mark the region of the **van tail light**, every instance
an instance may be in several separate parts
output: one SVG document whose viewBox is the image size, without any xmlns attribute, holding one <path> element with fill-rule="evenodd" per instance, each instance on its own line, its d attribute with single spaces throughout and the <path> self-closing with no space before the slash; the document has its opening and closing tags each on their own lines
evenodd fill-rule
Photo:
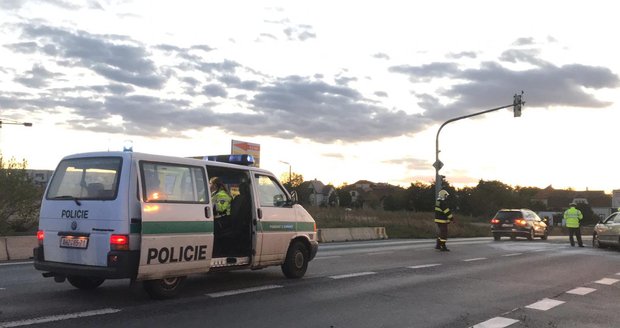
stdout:
<svg viewBox="0 0 620 328">
<path fill-rule="evenodd" d="M 315 221 L 314 224 L 314 232 L 317 232 L 317 226 Z"/>
<path fill-rule="evenodd" d="M 496 218 L 494 218 L 490 220 L 491 224 L 499 224 L 500 222 L 500 220 Z"/>
<path fill-rule="evenodd" d="M 41 246 L 43 245 L 44 237 L 44 231 L 42 230 L 38 230 L 37 233 L 37 241 L 39 246 Z"/>
<path fill-rule="evenodd" d="M 517 219 L 514 220 L 515 224 L 523 226 L 527 225 L 527 221 L 521 218 Z"/>
<path fill-rule="evenodd" d="M 124 235 L 112 234 L 110 238 L 110 246 L 111 250 L 129 250 L 129 237 L 128 235 Z"/>
</svg>

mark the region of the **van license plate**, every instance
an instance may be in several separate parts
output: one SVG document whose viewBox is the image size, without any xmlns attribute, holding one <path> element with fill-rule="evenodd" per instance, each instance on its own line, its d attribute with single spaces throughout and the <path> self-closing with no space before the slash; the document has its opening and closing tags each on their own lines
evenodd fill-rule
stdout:
<svg viewBox="0 0 620 328">
<path fill-rule="evenodd" d="M 71 248 L 75 248 L 86 249 L 88 245 L 88 238 L 84 237 L 62 237 L 60 240 L 60 247 Z"/>
</svg>

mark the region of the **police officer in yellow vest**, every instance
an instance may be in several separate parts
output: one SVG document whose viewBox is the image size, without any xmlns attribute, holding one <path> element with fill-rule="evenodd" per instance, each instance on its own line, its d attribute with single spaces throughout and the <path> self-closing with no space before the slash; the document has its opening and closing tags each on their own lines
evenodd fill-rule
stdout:
<svg viewBox="0 0 620 328">
<path fill-rule="evenodd" d="M 212 199 L 214 206 L 214 214 L 215 218 L 223 217 L 230 215 L 232 197 L 227 190 L 226 187 L 221 180 L 217 177 L 210 178 L 210 189 L 212 193 Z"/>
<path fill-rule="evenodd" d="M 435 204 L 435 223 L 437 224 L 438 232 L 436 247 L 435 248 L 441 251 L 449 251 L 446 245 L 448 234 L 448 224 L 452 222 L 453 217 L 451 212 L 446 203 L 446 199 L 449 194 L 447 191 L 442 189 L 438 194 L 438 198 Z"/>
<path fill-rule="evenodd" d="M 564 212 L 564 217 L 566 226 L 569 230 L 569 238 L 571 246 L 575 247 L 575 243 L 572 235 L 576 235 L 577 241 L 579 247 L 584 247 L 581 236 L 580 226 L 580 222 L 583 218 L 583 214 L 580 210 L 576 208 L 576 203 L 569 203 L 570 208 Z"/>
</svg>

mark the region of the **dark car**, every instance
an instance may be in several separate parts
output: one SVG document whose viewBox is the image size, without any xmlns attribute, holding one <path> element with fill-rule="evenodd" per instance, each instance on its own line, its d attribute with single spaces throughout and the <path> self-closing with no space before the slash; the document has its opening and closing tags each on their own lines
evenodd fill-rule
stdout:
<svg viewBox="0 0 620 328">
<path fill-rule="evenodd" d="M 498 211 L 491 221 L 491 231 L 495 241 L 500 240 L 502 236 L 507 236 L 514 240 L 517 237 L 525 237 L 529 240 L 539 237 L 544 240 L 547 240 L 548 232 L 547 224 L 534 212 L 528 209 L 503 209 Z"/>
</svg>

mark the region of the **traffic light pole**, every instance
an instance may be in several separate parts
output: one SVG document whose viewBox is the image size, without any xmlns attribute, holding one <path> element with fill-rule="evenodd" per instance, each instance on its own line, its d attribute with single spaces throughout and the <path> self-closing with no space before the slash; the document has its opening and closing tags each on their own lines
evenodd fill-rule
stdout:
<svg viewBox="0 0 620 328">
<path fill-rule="evenodd" d="M 442 177 L 439 173 L 440 169 L 443 167 L 443 163 L 439 159 L 439 135 L 444 126 L 452 122 L 484 114 L 506 108 L 513 107 L 514 117 L 521 117 L 521 107 L 526 103 L 522 99 L 523 92 L 520 94 L 515 94 L 513 104 L 502 106 L 471 114 L 450 119 L 442 124 L 439 129 L 436 136 L 436 160 L 433 166 L 435 169 L 436 174 L 435 177 L 435 198 L 437 198 L 439 192 L 442 188 Z"/>
</svg>

